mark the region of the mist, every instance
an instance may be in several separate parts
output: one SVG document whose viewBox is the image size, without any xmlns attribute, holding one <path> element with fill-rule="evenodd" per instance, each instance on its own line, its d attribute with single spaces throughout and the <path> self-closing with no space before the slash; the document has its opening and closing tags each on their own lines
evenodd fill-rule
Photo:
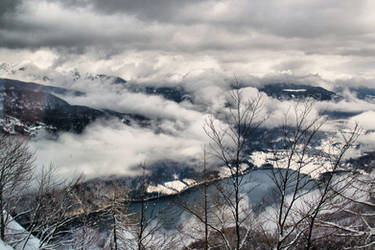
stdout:
<svg viewBox="0 0 375 250">
<path fill-rule="evenodd" d="M 88 177 L 107 176 L 113 175 L 126 176 L 139 174 L 139 170 L 136 166 L 142 163 L 149 164 L 155 161 L 168 159 L 180 161 L 197 157 L 201 154 L 205 141 L 184 136 L 172 136 L 164 134 L 155 134 L 152 130 L 136 128 L 125 125 L 116 119 L 109 121 L 99 121 L 92 124 L 86 128 L 82 134 L 78 135 L 70 133 L 63 133 L 55 140 L 51 140 L 41 137 L 33 139 L 30 143 L 31 147 L 37 156 L 36 164 L 40 166 L 51 163 L 57 168 L 60 175 L 66 176 L 83 174 Z"/>
</svg>

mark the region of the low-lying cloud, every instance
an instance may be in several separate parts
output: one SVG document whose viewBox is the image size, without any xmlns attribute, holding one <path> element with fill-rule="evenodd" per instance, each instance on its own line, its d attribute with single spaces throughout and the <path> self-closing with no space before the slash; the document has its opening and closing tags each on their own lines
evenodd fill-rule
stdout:
<svg viewBox="0 0 375 250">
<path fill-rule="evenodd" d="M 164 134 L 157 134 L 150 130 L 131 127 L 123 124 L 117 120 L 102 122 L 97 122 L 88 126 L 81 135 L 66 133 L 61 134 L 56 140 L 52 140 L 40 138 L 31 141 L 31 146 L 37 155 L 37 163 L 39 166 L 53 163 L 58 170 L 59 174 L 66 176 L 77 175 L 83 173 L 86 177 L 91 177 L 115 175 L 130 175 L 139 174 L 139 170 L 135 167 L 141 163 L 149 164 L 157 160 L 170 159 L 178 161 L 188 160 L 201 154 L 202 146 L 205 142 L 202 140 L 180 136 L 172 136 Z"/>
<path fill-rule="evenodd" d="M 139 82 L 132 80 L 124 85 L 113 84 L 110 80 L 88 79 L 85 73 L 80 73 L 81 78 L 74 80 L 74 72 L 61 72 L 33 67 L 27 64 L 24 69 L 13 74 L 12 69 L 7 77 L 33 80 L 35 79 L 44 84 L 49 84 L 83 91 L 87 94 L 83 96 L 61 96 L 73 105 L 84 105 L 99 109 L 109 109 L 124 113 L 137 113 L 158 121 L 156 125 L 149 128 L 140 128 L 136 124 L 126 125 L 117 120 L 105 121 L 98 121 L 88 126 L 81 135 L 62 133 L 55 141 L 41 136 L 32 141 L 32 146 L 38 155 L 38 165 L 46 165 L 53 162 L 63 175 L 73 175 L 83 173 L 90 177 L 109 175 L 133 175 L 138 173 L 133 167 L 142 162 L 150 163 L 162 159 L 170 159 L 181 161 L 201 157 L 203 145 L 207 145 L 209 141 L 203 129 L 206 119 L 210 115 L 222 114 L 226 104 L 229 87 L 236 79 L 243 86 L 242 93 L 245 100 L 261 95 L 264 108 L 260 113 L 260 119 L 268 117 L 263 125 L 268 128 L 279 126 L 284 123 L 286 114 L 293 115 L 294 108 L 302 104 L 294 100 L 280 100 L 267 96 L 256 88 L 265 84 L 283 82 L 296 83 L 308 85 L 327 86 L 331 89 L 337 88 L 337 82 L 328 80 L 316 75 L 297 76 L 286 74 L 273 74 L 263 77 L 248 75 L 235 75 L 217 74 L 211 70 L 193 71 L 178 78 L 174 78 L 164 82 L 159 82 L 155 80 L 160 75 Z M 375 108 L 375 104 L 370 101 L 360 100 L 348 90 L 344 95 L 345 99 L 339 102 L 327 101 L 315 103 L 311 114 L 313 118 L 317 117 L 324 111 L 363 112 L 363 114 L 355 116 L 347 121 L 349 126 L 357 122 L 366 130 L 372 130 L 373 112 Z M 179 103 L 167 100 L 160 96 L 131 92 L 126 88 L 126 84 L 164 86 L 182 86 L 194 96 L 194 103 L 185 102 Z M 375 144 L 370 135 L 359 139 L 369 149 Z M 337 124 L 328 122 L 322 129 L 332 132 L 337 131 Z M 225 127 L 218 119 L 216 124 Z M 43 81 L 45 75 L 51 80 Z"/>
</svg>

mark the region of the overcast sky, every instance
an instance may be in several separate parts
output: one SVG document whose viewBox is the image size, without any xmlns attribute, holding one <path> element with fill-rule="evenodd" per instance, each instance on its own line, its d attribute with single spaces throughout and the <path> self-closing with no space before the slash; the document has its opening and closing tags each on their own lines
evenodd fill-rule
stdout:
<svg viewBox="0 0 375 250">
<path fill-rule="evenodd" d="M 1 0 L 0 5 L 0 61 L 18 65 L 30 63 L 42 68 L 60 71 L 76 69 L 83 71 L 98 73 L 113 73 L 131 80 L 160 81 L 182 81 L 186 75 L 208 73 L 215 75 L 246 75 L 261 76 L 273 74 L 307 75 L 318 74 L 325 79 L 374 78 L 375 59 L 375 2 L 360 0 L 310 0 L 306 1 L 296 0 L 178 0 L 8 0 Z"/>
</svg>

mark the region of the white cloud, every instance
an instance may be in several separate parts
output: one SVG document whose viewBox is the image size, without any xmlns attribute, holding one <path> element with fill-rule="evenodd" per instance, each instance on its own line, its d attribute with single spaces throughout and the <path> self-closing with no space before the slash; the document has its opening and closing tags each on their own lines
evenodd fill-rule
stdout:
<svg viewBox="0 0 375 250">
<path fill-rule="evenodd" d="M 375 123 L 374 125 L 375 117 L 375 109 L 373 110 L 367 111 L 360 114 L 351 118 L 350 121 L 353 123 L 357 122 L 361 127 L 362 128 L 366 130 L 371 130 L 375 131 Z"/>
<path fill-rule="evenodd" d="M 36 140 L 31 141 L 31 146 L 37 154 L 37 164 L 41 166 L 52 162 L 58 170 L 59 174 L 65 176 L 69 176 L 82 173 L 89 177 L 116 175 L 130 175 L 139 173 L 134 168 L 139 164 L 144 162 L 148 164 L 161 159 L 170 159 L 181 161 L 201 154 L 203 141 L 196 138 L 188 138 L 184 135 L 178 136 L 173 136 L 162 134 L 156 134 L 150 130 L 131 127 L 124 125 L 115 119 L 104 123 L 97 122 L 87 127 L 82 135 L 76 135 L 69 133 L 64 133 L 60 135 L 58 139 L 54 140 L 39 138 Z"/>
</svg>

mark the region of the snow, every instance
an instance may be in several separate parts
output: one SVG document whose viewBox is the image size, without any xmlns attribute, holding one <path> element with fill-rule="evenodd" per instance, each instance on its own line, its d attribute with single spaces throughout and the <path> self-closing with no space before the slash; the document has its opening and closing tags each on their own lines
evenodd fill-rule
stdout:
<svg viewBox="0 0 375 250">
<path fill-rule="evenodd" d="M 195 184 L 196 184 L 196 181 L 192 179 L 185 179 L 181 180 L 177 180 L 166 182 L 163 184 L 158 184 L 157 186 L 151 185 L 148 186 L 146 192 L 151 193 L 155 192 L 168 195 L 172 194 L 176 194 L 185 190 Z"/>
<path fill-rule="evenodd" d="M 169 195 L 171 194 L 175 194 L 177 192 L 175 191 L 170 189 L 164 186 L 165 185 L 158 184 L 157 186 L 149 185 L 147 188 L 146 192 L 149 193 L 155 193 L 153 192 L 157 193 Z"/>
<path fill-rule="evenodd" d="M 284 92 L 306 92 L 306 89 L 283 89 Z"/>
<path fill-rule="evenodd" d="M 168 188 L 176 191 L 179 192 L 183 191 L 187 186 L 187 185 L 179 180 L 174 181 L 166 182 L 164 185 Z"/>
<path fill-rule="evenodd" d="M 10 218 L 11 221 L 7 224 L 6 231 L 6 233 L 10 238 L 9 242 L 12 242 L 12 246 L 14 244 L 16 250 L 21 249 L 22 249 L 23 246 L 25 242 L 24 238 L 25 239 L 29 234 L 23 227 L 14 220 Z M 25 250 L 35 250 L 39 249 L 39 243 L 40 243 L 38 239 L 31 235 L 29 240 L 28 240 L 24 249 Z M 0 250 L 2 249 L 1 247 Z"/>
<path fill-rule="evenodd" d="M 267 159 L 273 156 L 271 153 L 267 153 L 259 151 L 255 151 L 257 152 L 253 152 L 250 157 L 251 161 L 255 166 L 259 167 L 263 164 L 269 162 L 265 159 Z"/>
<path fill-rule="evenodd" d="M 4 243 L 4 242 L 0 240 L 0 250 L 13 250 L 13 248 L 12 248 Z"/>
<path fill-rule="evenodd" d="M 220 168 L 219 176 L 222 178 L 228 177 L 231 176 L 231 172 L 229 168 L 225 167 L 221 167 L 223 168 Z"/>
<path fill-rule="evenodd" d="M 231 168 L 230 170 L 227 166 L 223 166 L 220 170 L 219 174 L 220 178 L 226 178 L 232 176 Z M 241 173 L 245 173 L 248 168 L 248 165 L 246 164 L 240 164 L 240 168 L 239 172 Z"/>
<path fill-rule="evenodd" d="M 48 126 L 42 122 L 38 122 L 34 124 L 28 125 L 16 118 L 11 116 L 6 115 L 2 117 L 4 118 L 0 118 L 0 127 L 2 127 L 7 133 L 12 134 L 17 134 L 16 129 L 16 127 L 22 128 L 24 132 L 30 135 L 31 136 L 35 136 L 40 130 L 45 129 L 53 130 L 55 128 L 52 126 Z"/>
<path fill-rule="evenodd" d="M 310 155 L 305 155 L 303 163 L 298 162 L 297 158 L 293 159 L 289 167 L 293 170 L 300 170 L 300 172 L 306 174 L 311 175 L 312 178 L 318 178 L 322 172 L 331 171 L 331 166 L 329 161 L 322 157 L 318 157 Z M 282 159 L 281 154 L 282 156 L 282 151 L 276 152 L 276 155 L 280 155 L 279 159 L 277 163 L 271 159 L 275 158 L 274 152 L 261 152 L 259 151 L 251 153 L 250 160 L 255 166 L 260 167 L 265 163 L 269 163 L 278 168 L 288 168 L 287 159 Z"/>
</svg>

